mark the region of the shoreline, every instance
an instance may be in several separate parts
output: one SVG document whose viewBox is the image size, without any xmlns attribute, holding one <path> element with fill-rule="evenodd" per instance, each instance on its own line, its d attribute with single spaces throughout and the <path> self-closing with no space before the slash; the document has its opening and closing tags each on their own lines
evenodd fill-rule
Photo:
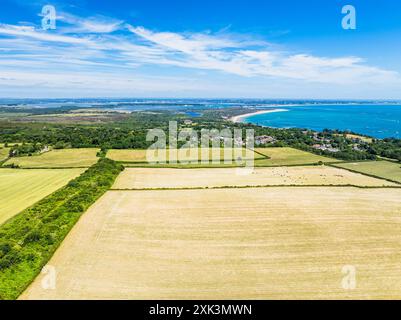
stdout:
<svg viewBox="0 0 401 320">
<path fill-rule="evenodd" d="M 290 110 L 284 109 L 275 109 L 271 110 L 265 110 L 257 111 L 250 113 L 245 114 L 236 116 L 230 118 L 230 122 L 231 121 L 235 123 L 239 123 L 243 122 L 243 120 L 249 117 L 258 115 L 271 113 L 282 112 L 287 112 Z"/>
</svg>

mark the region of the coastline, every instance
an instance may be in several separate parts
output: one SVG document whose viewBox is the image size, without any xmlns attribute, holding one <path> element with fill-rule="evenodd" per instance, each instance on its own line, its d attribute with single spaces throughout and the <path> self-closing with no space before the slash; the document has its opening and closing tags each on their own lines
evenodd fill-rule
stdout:
<svg viewBox="0 0 401 320">
<path fill-rule="evenodd" d="M 243 120 L 249 117 L 257 115 L 272 113 L 281 112 L 287 112 L 290 110 L 284 109 L 273 109 L 271 110 L 263 110 L 245 114 L 232 117 L 230 120 L 231 121 L 235 123 L 239 123 L 243 122 Z"/>
</svg>

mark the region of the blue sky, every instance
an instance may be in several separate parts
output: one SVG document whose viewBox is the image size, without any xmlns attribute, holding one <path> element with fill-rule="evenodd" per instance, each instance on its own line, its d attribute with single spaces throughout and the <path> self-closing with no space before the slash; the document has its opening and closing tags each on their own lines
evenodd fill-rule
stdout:
<svg viewBox="0 0 401 320">
<path fill-rule="evenodd" d="M 163 0 L 130 1 L 114 0 L 48 0 L 2 0 L 0 12 L 0 97 L 76 98 L 81 97 L 118 97 L 281 98 L 352 99 L 401 99 L 401 2 L 397 0 L 380 1 L 376 0 L 323 1 L 319 0 L 274 0 Z M 43 30 L 41 24 L 41 10 L 44 5 L 53 5 L 57 12 L 57 30 Z M 343 16 L 341 12 L 343 5 L 354 5 L 358 21 L 356 30 L 344 30 L 341 25 Z"/>
</svg>

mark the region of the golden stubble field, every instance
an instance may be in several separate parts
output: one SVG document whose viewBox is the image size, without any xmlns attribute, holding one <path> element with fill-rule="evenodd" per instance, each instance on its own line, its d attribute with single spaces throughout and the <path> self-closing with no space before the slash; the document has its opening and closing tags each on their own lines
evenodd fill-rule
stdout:
<svg viewBox="0 0 401 320">
<path fill-rule="evenodd" d="M 227 168 L 205 169 L 169 169 L 151 168 L 147 169 L 137 168 L 128 168 L 119 176 L 113 188 L 116 189 L 151 189 L 174 188 L 197 188 L 235 186 L 239 187 L 252 186 L 262 186 L 295 185 L 301 186 L 308 185 L 332 185 L 373 186 L 401 186 L 394 183 L 341 169 L 324 166 L 308 166 L 304 167 L 285 167 L 263 168 L 256 168 L 252 170 L 245 168 Z"/>
<path fill-rule="evenodd" d="M 84 215 L 57 251 L 49 263 L 57 272 L 56 290 L 43 290 L 41 284 L 43 276 L 39 276 L 23 295 L 21 299 L 279 299 L 302 298 L 308 299 L 387 298 L 401 298 L 401 189 L 361 189 L 349 187 L 332 187 L 276 188 L 261 188 L 198 190 L 109 191 Z M 356 267 L 356 290 L 347 290 L 342 287 L 342 269 L 346 264 Z"/>
</svg>

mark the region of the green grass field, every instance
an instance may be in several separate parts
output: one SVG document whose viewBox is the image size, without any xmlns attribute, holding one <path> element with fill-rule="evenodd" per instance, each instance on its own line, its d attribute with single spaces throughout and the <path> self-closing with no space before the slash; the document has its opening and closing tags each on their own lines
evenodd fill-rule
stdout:
<svg viewBox="0 0 401 320">
<path fill-rule="evenodd" d="M 268 157 L 270 159 L 264 159 L 255 161 L 255 166 L 282 166 L 299 165 L 303 165 L 314 164 L 320 162 L 329 163 L 338 162 L 339 160 L 322 156 L 317 155 L 307 152 L 292 148 L 256 148 L 255 151 Z"/>
<path fill-rule="evenodd" d="M 401 163 L 397 163 L 388 161 L 369 161 L 365 162 L 345 163 L 334 164 L 337 167 L 344 168 L 362 173 L 379 177 L 387 179 L 401 183 Z"/>
<path fill-rule="evenodd" d="M 284 147 L 285 148 L 255 148 L 255 167 L 283 166 L 310 165 L 320 163 L 318 162 L 331 163 L 335 163 L 341 161 L 336 159 L 317 155 L 296 149 Z M 214 168 L 237 167 L 242 165 L 237 163 L 227 164 L 222 163 L 218 164 L 209 163 L 209 164 L 196 163 L 182 164 L 173 164 L 157 165 L 146 164 L 146 150 L 110 150 L 106 156 L 113 160 L 123 162 L 126 167 L 148 167 L 183 168 Z"/>
<path fill-rule="evenodd" d="M 98 158 L 97 159 L 96 155 L 99 149 L 91 148 L 86 149 L 71 149 L 53 150 L 49 152 L 39 155 L 28 157 L 18 157 L 10 159 L 4 165 L 16 164 L 22 168 L 66 168 L 85 167 L 89 167 L 97 162 Z"/>
<path fill-rule="evenodd" d="M 178 158 L 178 163 L 185 161 L 194 162 L 190 165 L 196 165 L 200 160 L 205 158 L 202 154 L 202 152 L 208 152 L 210 162 L 213 159 L 217 159 L 222 160 L 226 158 L 232 160 L 239 159 L 239 158 L 244 160 L 250 158 L 249 153 L 253 154 L 256 159 L 263 159 L 264 156 L 245 149 L 225 148 L 227 149 L 218 149 L 215 151 L 211 151 L 214 149 L 208 149 L 208 151 L 205 149 L 178 149 L 180 150 L 173 149 L 177 152 Z M 147 150 L 108 150 L 107 157 L 115 161 L 123 162 L 128 163 L 147 163 Z M 166 160 L 170 159 L 170 150 L 166 150 Z M 227 152 L 228 156 L 225 156 L 225 152 Z"/>
<path fill-rule="evenodd" d="M 6 159 L 7 159 L 7 158 L 9 154 L 9 150 L 10 150 L 9 148 L 5 148 L 4 145 L 0 145 L 0 161 L 2 161 Z"/>
<path fill-rule="evenodd" d="M 109 150 L 107 153 L 107 158 L 111 159 L 115 161 L 126 162 L 146 162 L 146 150 L 118 150 L 112 149 L 114 150 Z"/>
<path fill-rule="evenodd" d="M 10 148 L 10 147 L 18 145 L 22 145 L 22 143 L 17 143 L 11 142 L 13 143 L 8 143 L 8 147 Z M 0 143 L 0 148 L 5 147 L 5 143 Z"/>
<path fill-rule="evenodd" d="M 0 224 L 4 223 L 7 220 L 33 204 L 67 184 L 71 180 L 80 175 L 85 169 L 38 170 L 4 169 L 0 169 Z"/>
</svg>

